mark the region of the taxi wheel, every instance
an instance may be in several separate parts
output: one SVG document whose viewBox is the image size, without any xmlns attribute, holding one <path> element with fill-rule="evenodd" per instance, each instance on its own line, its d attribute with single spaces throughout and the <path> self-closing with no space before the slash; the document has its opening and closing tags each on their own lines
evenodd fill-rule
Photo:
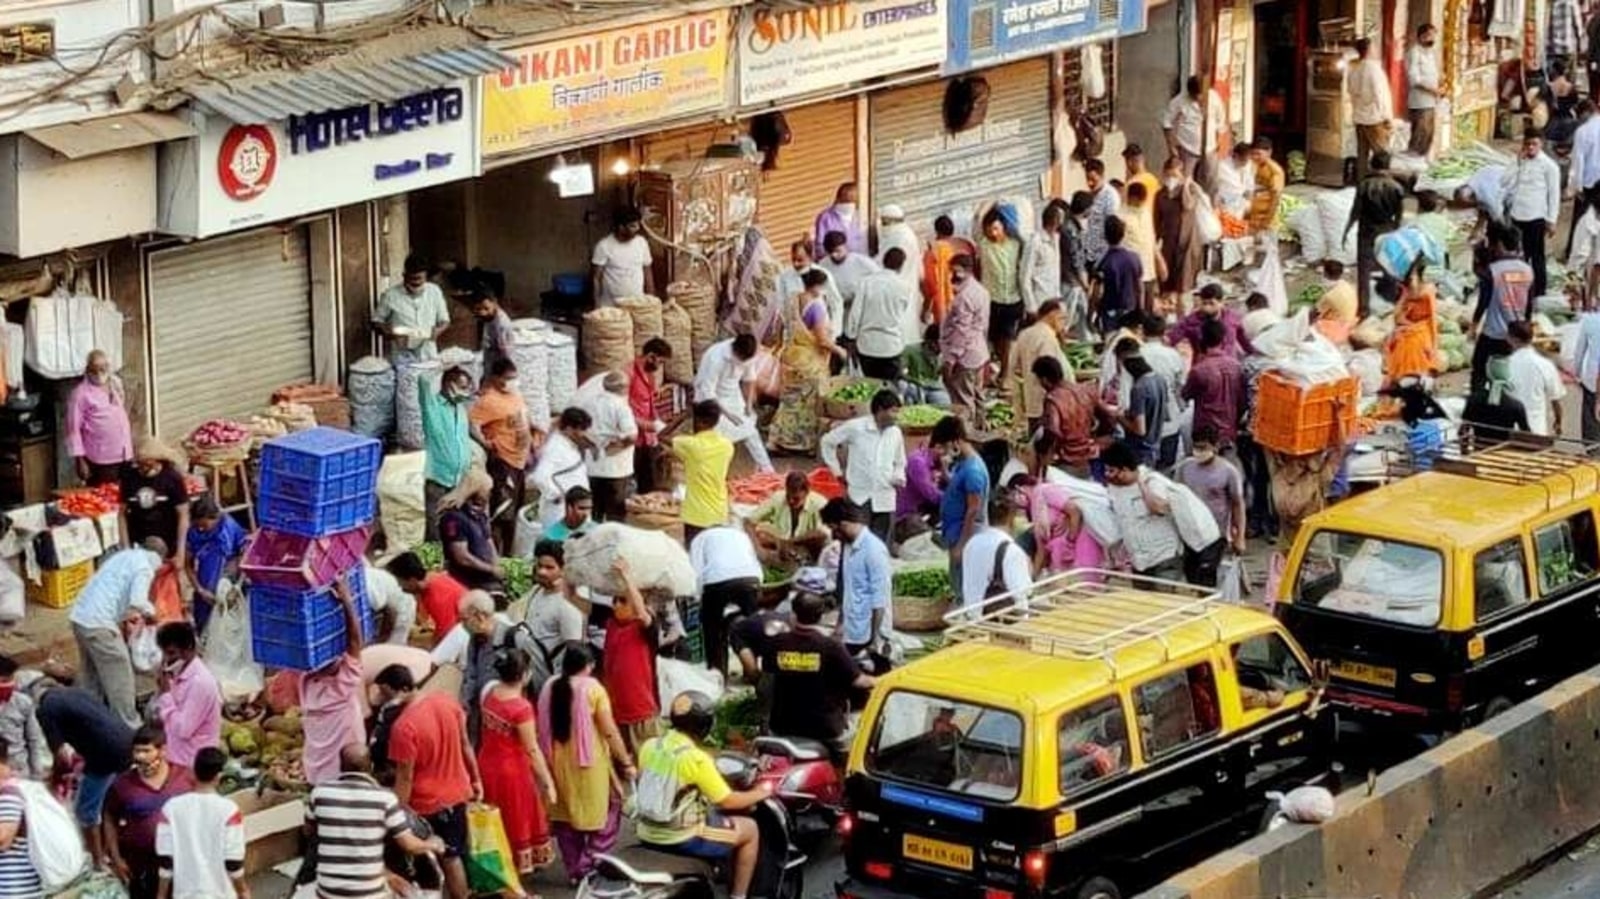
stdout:
<svg viewBox="0 0 1600 899">
<path fill-rule="evenodd" d="M 1075 899 L 1122 899 L 1122 895 L 1118 887 L 1111 880 L 1101 877 L 1093 877 L 1081 884 L 1075 894 Z"/>
<path fill-rule="evenodd" d="M 1515 703 L 1507 697 L 1501 696 L 1496 696 L 1487 703 L 1481 715 L 1481 720 L 1486 721 L 1514 708 Z"/>
</svg>

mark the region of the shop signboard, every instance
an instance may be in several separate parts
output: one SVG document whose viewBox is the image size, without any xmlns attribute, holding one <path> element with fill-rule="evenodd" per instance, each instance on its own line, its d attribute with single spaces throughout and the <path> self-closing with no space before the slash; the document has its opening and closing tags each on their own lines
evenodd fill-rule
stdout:
<svg viewBox="0 0 1600 899">
<path fill-rule="evenodd" d="M 768 103 L 884 76 L 942 64 L 946 54 L 949 0 L 838 0 L 802 6 L 791 4 L 746 6 L 739 23 L 737 57 L 740 105 L 747 106 Z"/>
<path fill-rule="evenodd" d="M 517 61 L 512 68 L 483 78 L 484 104 L 482 148 L 486 157 L 572 144 L 660 121 L 722 108 L 727 102 L 730 11 L 718 10 L 504 50 Z"/>
<path fill-rule="evenodd" d="M 160 151 L 160 219 L 163 231 L 186 236 L 203 237 L 472 177 L 481 172 L 475 124 L 475 84 L 462 81 L 397 100 L 315 112 L 266 124 L 241 125 L 219 115 L 193 110 L 198 137 L 164 144 Z"/>
<path fill-rule="evenodd" d="M 949 53 L 943 70 L 948 75 L 1142 32 L 1146 27 L 1146 0 L 949 0 Z"/>
</svg>

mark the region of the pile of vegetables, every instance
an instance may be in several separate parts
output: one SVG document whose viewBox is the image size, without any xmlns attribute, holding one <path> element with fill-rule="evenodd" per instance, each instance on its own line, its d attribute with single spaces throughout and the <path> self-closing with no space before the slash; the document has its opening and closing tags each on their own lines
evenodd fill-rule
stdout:
<svg viewBox="0 0 1600 899">
<path fill-rule="evenodd" d="M 1439 350 L 1444 362 L 1446 371 L 1452 372 L 1469 368 L 1471 363 L 1472 349 L 1459 323 L 1450 319 L 1444 319 L 1439 326 Z"/>
<path fill-rule="evenodd" d="M 63 493 L 56 502 L 57 509 L 63 514 L 73 517 L 95 518 L 107 514 L 112 514 L 118 511 L 119 499 L 116 485 L 103 485 L 99 487 L 70 490 Z"/>
<path fill-rule="evenodd" d="M 764 564 L 763 569 L 762 586 L 769 586 L 782 584 L 793 577 L 793 571 L 787 568 Z"/>
<path fill-rule="evenodd" d="M 950 414 L 946 408 L 924 404 L 917 404 L 902 407 L 899 417 L 899 424 L 902 428 L 917 429 L 927 429 L 932 427 Z"/>
<path fill-rule="evenodd" d="M 774 493 L 783 489 L 785 477 L 781 472 L 755 473 L 742 478 L 730 479 L 729 484 L 730 501 L 740 504 L 753 505 L 763 502 Z M 828 499 L 844 496 L 844 485 L 824 466 L 818 466 L 806 475 L 812 491 Z"/>
<path fill-rule="evenodd" d="M 1303 308 L 1315 305 L 1326 291 L 1325 286 L 1315 283 L 1305 285 L 1290 301 L 1289 310 L 1291 315 Z"/>
<path fill-rule="evenodd" d="M 261 710 L 253 706 L 243 711 L 254 710 L 255 714 L 248 720 L 235 720 L 243 712 L 225 713 L 220 740 L 235 764 L 230 765 L 236 786 L 244 786 L 259 770 L 259 778 L 264 788 L 301 792 L 308 790 L 303 763 L 304 734 L 299 708 L 289 708 L 282 714 L 259 721 L 254 720 Z"/>
<path fill-rule="evenodd" d="M 1233 239 L 1243 238 L 1249 236 L 1249 227 L 1246 221 L 1224 210 L 1217 210 L 1218 219 L 1221 224 L 1224 238 Z"/>
<path fill-rule="evenodd" d="M 1008 403 L 1002 401 L 993 403 L 984 409 L 985 424 L 992 430 L 1003 431 L 1009 430 L 1016 421 L 1016 414 L 1014 408 Z"/>
<path fill-rule="evenodd" d="M 628 499 L 627 503 L 628 511 L 667 516 L 678 516 L 681 511 L 681 504 L 669 492 L 653 492 L 637 495 Z"/>
<path fill-rule="evenodd" d="M 942 566 L 896 572 L 893 576 L 892 591 L 893 596 L 935 599 L 941 599 L 951 596 L 953 592 L 947 569 Z"/>
<path fill-rule="evenodd" d="M 830 399 L 842 403 L 862 403 L 870 401 L 881 387 L 877 382 L 870 380 L 863 380 L 850 383 L 835 389 L 830 395 Z"/>
<path fill-rule="evenodd" d="M 741 691 L 725 698 L 716 706 L 713 723 L 707 742 L 712 748 L 726 748 L 729 744 L 731 735 L 737 735 L 737 739 L 744 740 L 754 736 L 761 726 L 758 698 L 751 691 Z"/>
<path fill-rule="evenodd" d="M 254 433 L 248 426 L 224 419 L 213 419 L 203 424 L 190 434 L 187 443 L 197 449 L 205 450 L 235 447 L 252 439 Z"/>
<path fill-rule="evenodd" d="M 1064 346 L 1064 354 L 1068 363 L 1074 371 L 1097 368 L 1100 360 L 1094 343 L 1086 341 L 1071 341 Z"/>
<path fill-rule="evenodd" d="M 1285 192 L 1280 198 L 1273 223 L 1273 227 L 1280 239 L 1289 240 L 1297 240 L 1297 233 L 1288 223 L 1293 216 L 1308 204 L 1304 201 Z"/>
<path fill-rule="evenodd" d="M 521 597 L 533 588 L 533 563 L 521 558 L 510 556 L 501 556 L 500 563 L 505 574 L 504 581 L 507 594 L 513 598 Z M 412 549 L 426 568 L 431 571 L 444 570 L 444 553 L 442 545 L 437 542 L 426 542 L 418 545 Z"/>
<path fill-rule="evenodd" d="M 1304 152 L 1296 150 L 1288 153 L 1286 159 L 1286 180 L 1290 183 L 1301 183 L 1306 180 L 1307 158 Z"/>
</svg>

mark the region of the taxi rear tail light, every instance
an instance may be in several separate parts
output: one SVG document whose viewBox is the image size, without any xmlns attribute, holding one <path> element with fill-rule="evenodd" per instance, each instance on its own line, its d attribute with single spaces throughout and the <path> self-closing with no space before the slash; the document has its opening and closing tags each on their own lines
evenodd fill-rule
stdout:
<svg viewBox="0 0 1600 899">
<path fill-rule="evenodd" d="M 867 862 L 864 866 L 864 872 L 869 876 L 876 879 L 886 881 L 892 879 L 893 873 L 893 867 L 889 863 L 883 862 Z"/>
<path fill-rule="evenodd" d="M 985 889 L 984 899 L 1014 899 L 1015 894 L 1011 891 L 990 887 Z"/>
<path fill-rule="evenodd" d="M 855 825 L 855 818 L 853 814 L 849 812 L 845 812 L 840 814 L 836 824 L 836 830 L 841 840 L 848 842 Z"/>
<path fill-rule="evenodd" d="M 1036 888 L 1043 888 L 1047 877 L 1049 864 L 1048 854 L 1039 850 L 1033 850 L 1024 855 L 1022 865 L 1024 875 L 1028 882 Z"/>
</svg>

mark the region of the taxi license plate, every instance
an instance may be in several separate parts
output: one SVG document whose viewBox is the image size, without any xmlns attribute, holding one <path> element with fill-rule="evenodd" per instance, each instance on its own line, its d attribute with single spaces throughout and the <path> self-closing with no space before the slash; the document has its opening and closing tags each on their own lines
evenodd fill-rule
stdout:
<svg viewBox="0 0 1600 899">
<path fill-rule="evenodd" d="M 1397 669 L 1359 663 L 1340 661 L 1332 665 L 1331 672 L 1334 676 L 1348 680 L 1392 689 L 1397 684 Z"/>
<path fill-rule="evenodd" d="M 971 871 L 973 867 L 973 848 L 915 835 L 907 834 L 903 838 L 903 854 L 906 859 L 964 871 Z"/>
</svg>

